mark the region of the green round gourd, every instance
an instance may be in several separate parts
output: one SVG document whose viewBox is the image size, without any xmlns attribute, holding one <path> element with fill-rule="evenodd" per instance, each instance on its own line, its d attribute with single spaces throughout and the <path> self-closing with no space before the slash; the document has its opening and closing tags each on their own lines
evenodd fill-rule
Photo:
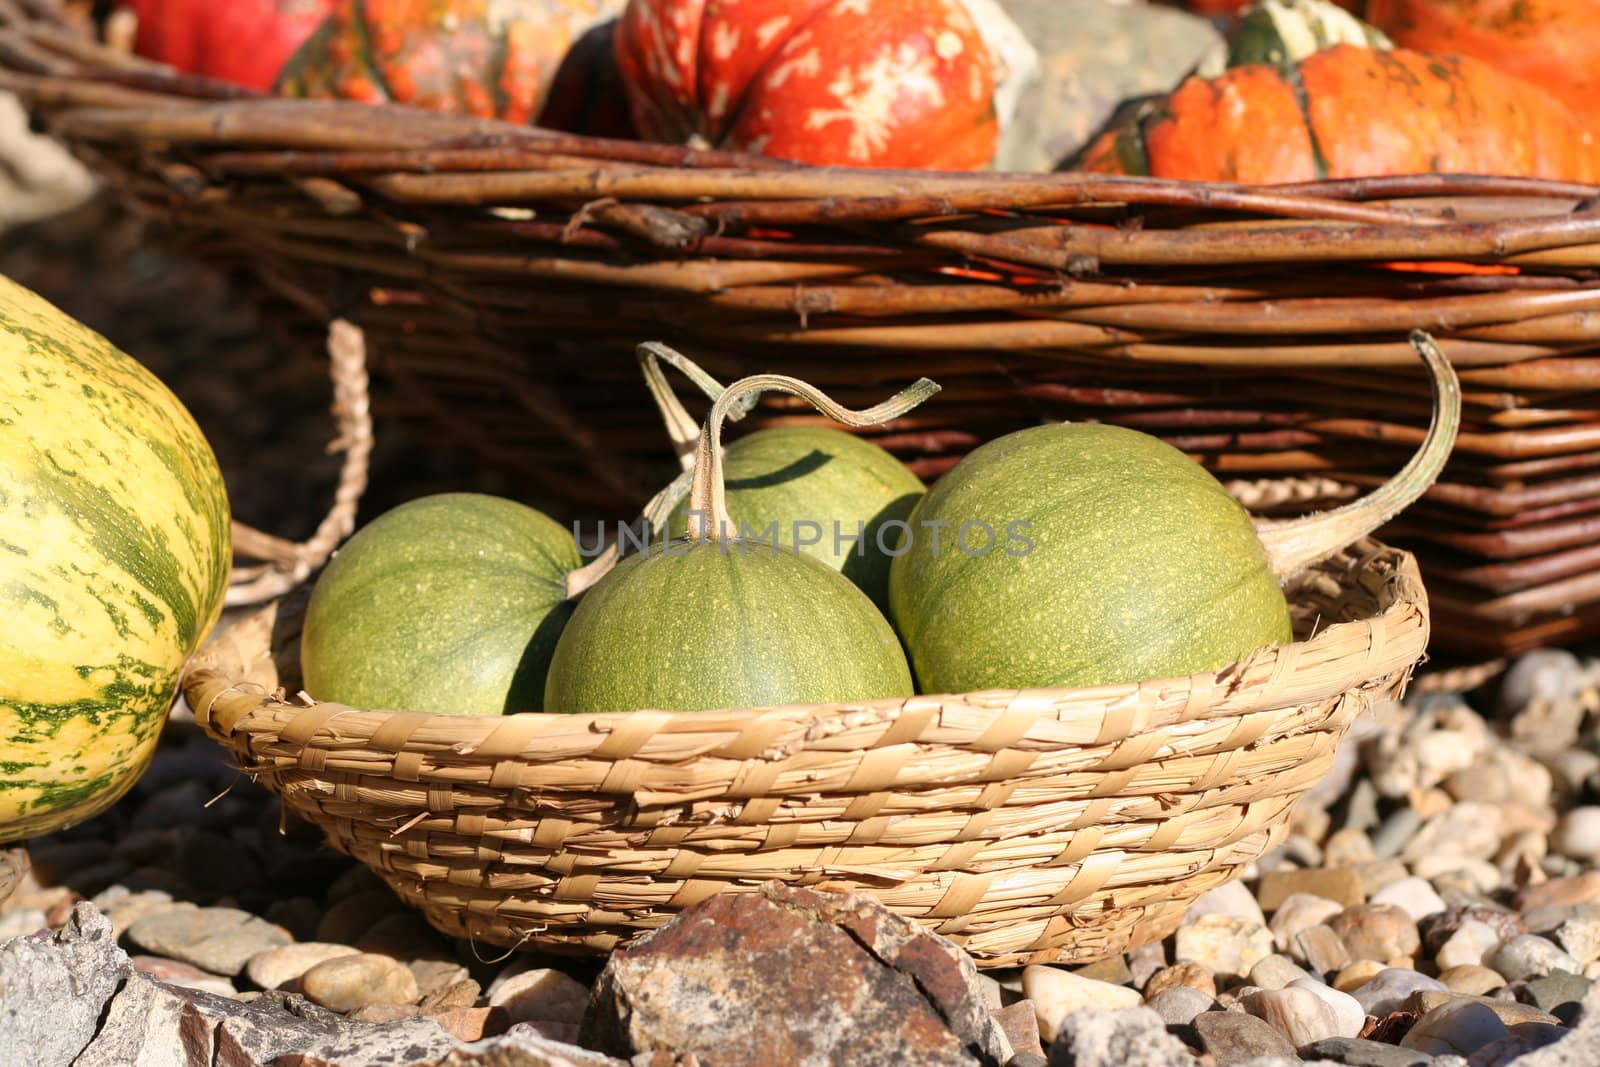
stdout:
<svg viewBox="0 0 1600 1067">
<path fill-rule="evenodd" d="M 723 455 L 728 507 L 737 524 L 757 537 L 775 526 L 776 542 L 829 565 L 861 588 L 880 608 L 886 608 L 890 554 L 899 537 L 898 527 L 884 524 L 905 521 L 926 489 L 918 478 L 890 453 L 862 437 L 827 427 L 794 426 L 759 430 L 730 444 Z M 687 535 L 690 504 L 686 498 L 672 512 L 668 529 L 674 538 Z M 816 544 L 800 544 L 815 535 L 821 538 Z"/>
<path fill-rule="evenodd" d="M 660 541 L 643 553 L 627 557 L 585 594 L 556 645 L 543 698 L 548 711 L 592 713 L 650 709 L 680 711 L 846 701 L 910 695 L 913 686 L 905 655 L 891 626 L 866 595 L 823 562 L 766 543 L 736 540 Z"/>
<path fill-rule="evenodd" d="M 1431 424 L 1415 455 L 1393 478 L 1367 496 L 1332 510 L 1297 519 L 1253 521 L 1210 473 L 1176 449 L 1139 431 L 1099 424 L 1054 424 L 1018 431 L 975 449 L 931 488 L 911 516 L 909 533 L 890 569 L 890 608 L 922 692 L 960 692 L 992 688 L 1083 687 L 1196 674 L 1221 668 L 1261 647 L 1293 639 L 1282 583 L 1311 564 L 1375 531 L 1427 490 L 1447 462 L 1459 428 L 1461 396 L 1456 374 L 1427 333 L 1413 330 L 1410 341 L 1429 372 L 1434 401 Z M 960 533 L 965 523 L 985 523 L 996 532 L 993 549 L 973 533 L 963 551 Z"/>
<path fill-rule="evenodd" d="M 1287 603 L 1247 513 L 1206 470 L 1171 446 L 1137 431 L 1099 424 L 1062 424 L 1028 428 L 991 441 L 972 452 L 935 484 L 913 513 L 904 553 L 893 560 L 890 584 L 891 615 L 904 638 L 919 686 L 924 692 L 959 692 L 1002 687 L 1087 686 L 1190 674 L 1227 664 L 1262 645 L 1285 642 L 1293 637 Z M 993 547 L 978 526 L 969 527 L 970 552 L 958 545 L 959 530 L 970 522 L 995 530 Z M 935 523 L 945 523 L 936 549 L 932 535 Z"/>
<path fill-rule="evenodd" d="M 363 528 L 339 551 L 319 578 L 308 607 L 300 648 L 305 688 L 316 699 L 369 708 L 466 715 L 540 711 L 549 661 L 559 635 L 572 612 L 564 577 L 582 563 L 570 532 L 540 512 L 516 502 L 483 494 L 449 493 L 421 498 L 392 509 Z"/>
</svg>

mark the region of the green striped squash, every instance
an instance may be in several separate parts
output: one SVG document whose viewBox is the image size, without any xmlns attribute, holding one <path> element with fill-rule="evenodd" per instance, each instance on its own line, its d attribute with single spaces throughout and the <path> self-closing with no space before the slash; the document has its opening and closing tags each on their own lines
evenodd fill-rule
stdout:
<svg viewBox="0 0 1600 1067">
<path fill-rule="evenodd" d="M 229 507 L 219 468 L 204 435 L 181 404 L 146 368 L 36 295 L 0 276 L 0 609 L 6 621 L 0 632 L 0 841 L 29 837 L 86 819 L 107 807 L 129 788 L 149 763 L 176 689 L 179 671 L 220 615 L 231 562 Z"/>
</svg>

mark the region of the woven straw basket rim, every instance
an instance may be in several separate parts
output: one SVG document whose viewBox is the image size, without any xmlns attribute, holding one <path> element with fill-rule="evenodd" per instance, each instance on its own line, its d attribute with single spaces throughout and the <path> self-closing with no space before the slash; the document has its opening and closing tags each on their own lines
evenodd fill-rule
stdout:
<svg viewBox="0 0 1600 1067">
<path fill-rule="evenodd" d="M 501 944 L 580 952 L 606 951 L 653 928 L 700 898 L 776 878 L 798 884 L 845 883 L 959 941 L 985 966 L 1097 958 L 1170 932 L 1193 897 L 1232 876 L 1282 835 L 1292 803 L 1325 772 L 1354 715 L 1403 687 L 1425 649 L 1429 628 L 1426 594 L 1410 554 L 1366 539 L 1314 567 L 1292 589 L 1297 623 L 1306 640 L 1263 650 L 1215 673 L 1085 689 L 1004 690 L 851 703 L 700 712 L 460 717 L 372 711 L 285 696 L 277 671 L 294 671 L 295 598 L 273 602 L 221 634 L 190 663 L 183 692 L 199 723 L 340 848 L 359 857 L 446 932 Z"/>
</svg>

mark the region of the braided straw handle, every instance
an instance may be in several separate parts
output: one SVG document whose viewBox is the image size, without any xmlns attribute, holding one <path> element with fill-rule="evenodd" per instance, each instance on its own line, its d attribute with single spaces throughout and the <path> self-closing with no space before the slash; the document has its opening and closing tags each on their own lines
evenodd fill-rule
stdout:
<svg viewBox="0 0 1600 1067">
<path fill-rule="evenodd" d="M 345 452 L 332 507 L 309 540 L 297 543 L 269 535 L 235 520 L 232 530 L 234 554 L 264 562 L 241 567 L 236 561 L 225 600 L 228 606 L 252 605 L 282 596 L 301 584 L 330 557 L 333 551 L 354 529 L 356 513 L 367 482 L 373 439 L 365 340 L 361 329 L 341 318 L 330 323 L 327 342 L 333 391 L 332 411 L 337 421 L 338 435 L 328 446 L 328 452 Z"/>
</svg>

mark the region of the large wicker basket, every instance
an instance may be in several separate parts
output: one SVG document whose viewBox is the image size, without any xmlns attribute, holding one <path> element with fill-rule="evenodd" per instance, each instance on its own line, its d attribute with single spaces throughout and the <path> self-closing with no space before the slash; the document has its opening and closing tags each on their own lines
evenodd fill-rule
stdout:
<svg viewBox="0 0 1600 1067">
<path fill-rule="evenodd" d="M 483 942 L 567 952 L 602 952 L 646 932 L 705 896 L 774 879 L 795 884 L 833 883 L 865 892 L 961 943 L 984 965 L 1093 960 L 1169 934 L 1197 894 L 1235 875 L 1283 835 L 1293 802 L 1326 773 L 1346 728 L 1374 701 L 1397 693 L 1424 652 L 1429 628 L 1426 598 L 1411 556 L 1368 540 L 1313 568 L 1290 590 L 1299 639 L 1213 674 L 1108 687 L 928 695 L 858 704 L 683 713 L 445 717 L 356 709 L 297 696 L 301 593 L 273 603 L 226 630 L 191 663 L 182 689 L 198 721 L 296 813 L 321 827 L 332 844 L 365 862 L 441 930 Z"/>
<path fill-rule="evenodd" d="M 314 353 L 327 319 L 343 314 L 366 330 L 390 415 L 417 416 L 482 462 L 517 476 L 524 497 L 566 519 L 626 519 L 673 470 L 653 407 L 634 370 L 633 345 L 650 337 L 678 346 L 725 380 L 771 370 L 811 380 L 848 405 L 879 397 L 884 384 L 926 374 L 945 386 L 937 399 L 875 433 L 926 478 L 945 470 L 977 442 L 1040 419 L 1103 419 L 1155 432 L 1236 481 L 1246 502 L 1306 508 L 1389 474 L 1421 435 L 1428 404 L 1405 334 L 1427 328 L 1462 372 L 1466 419 L 1450 470 L 1387 538 L 1418 552 L 1433 595 L 1440 645 L 1491 654 L 1600 629 L 1600 360 L 1591 355 L 1600 339 L 1600 188 L 1488 177 L 1423 176 L 1264 189 L 1065 174 L 994 175 L 826 170 L 725 153 L 582 137 L 391 107 L 267 98 L 173 73 L 95 44 L 48 16 L 49 0 L 0 0 L 0 83 L 130 202 L 191 236 L 204 253 L 244 265 L 281 307 L 307 324 Z M 745 427 L 814 417 L 774 398 Z"/>
</svg>

